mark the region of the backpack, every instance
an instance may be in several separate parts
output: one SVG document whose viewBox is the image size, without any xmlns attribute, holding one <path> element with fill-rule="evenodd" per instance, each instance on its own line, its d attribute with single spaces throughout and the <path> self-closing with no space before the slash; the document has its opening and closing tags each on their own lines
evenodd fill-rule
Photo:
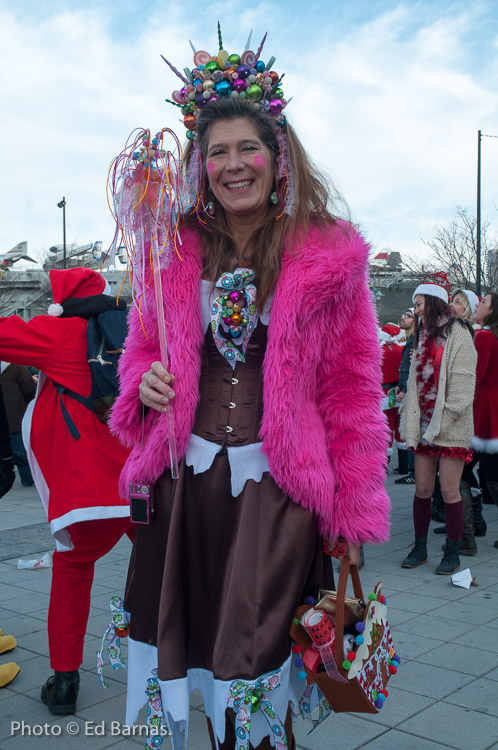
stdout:
<svg viewBox="0 0 498 750">
<path fill-rule="evenodd" d="M 110 409 L 119 392 L 119 386 L 117 370 L 118 363 L 128 331 L 127 320 L 127 310 L 113 309 L 89 318 L 87 326 L 87 355 L 91 376 L 91 392 L 89 396 L 85 397 L 72 391 L 57 383 L 52 381 L 60 397 L 60 405 L 65 420 L 73 439 L 78 440 L 81 436 L 64 403 L 62 396 L 67 395 L 76 400 L 94 413 L 101 422 L 107 424 Z"/>
</svg>

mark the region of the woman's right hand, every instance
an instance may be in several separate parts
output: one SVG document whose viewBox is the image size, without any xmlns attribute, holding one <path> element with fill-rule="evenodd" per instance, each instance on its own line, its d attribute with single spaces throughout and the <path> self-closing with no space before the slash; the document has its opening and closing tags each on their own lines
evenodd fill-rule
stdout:
<svg viewBox="0 0 498 750">
<path fill-rule="evenodd" d="M 142 381 L 139 387 L 140 397 L 143 404 L 148 407 L 164 413 L 168 403 L 176 395 L 171 386 L 174 384 L 174 376 L 165 369 L 160 362 L 156 361 L 151 366 L 150 370 L 142 375 Z"/>
</svg>

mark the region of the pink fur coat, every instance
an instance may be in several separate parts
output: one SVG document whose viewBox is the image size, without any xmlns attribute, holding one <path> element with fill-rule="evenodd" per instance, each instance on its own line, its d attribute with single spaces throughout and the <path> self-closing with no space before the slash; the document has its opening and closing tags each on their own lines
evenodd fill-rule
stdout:
<svg viewBox="0 0 498 750">
<path fill-rule="evenodd" d="M 277 483 L 293 500 L 316 514 L 323 537 L 343 536 L 352 543 L 381 542 L 389 537 L 389 499 L 384 489 L 387 433 L 381 408 L 381 372 L 376 320 L 367 283 L 368 246 L 354 228 L 343 223 L 322 232 L 312 228 L 303 244 L 285 252 L 273 300 L 264 365 L 264 412 L 261 435 L 271 474 Z M 181 261 L 175 256 L 163 277 L 164 304 L 171 371 L 175 376 L 173 405 L 179 458 L 184 455 L 192 429 L 199 396 L 198 384 L 203 340 L 200 306 L 201 257 L 198 232 L 182 227 Z M 141 403 L 138 390 L 142 375 L 160 355 L 152 290 L 148 290 L 142 308 L 142 327 L 136 307 L 130 314 L 130 331 L 120 363 L 121 396 L 116 400 L 110 423 L 112 431 L 132 450 L 121 476 L 121 493 L 126 493 L 129 481 L 155 482 L 169 464 L 166 417 L 149 412 L 145 420 L 145 444 L 142 451 Z"/>
</svg>

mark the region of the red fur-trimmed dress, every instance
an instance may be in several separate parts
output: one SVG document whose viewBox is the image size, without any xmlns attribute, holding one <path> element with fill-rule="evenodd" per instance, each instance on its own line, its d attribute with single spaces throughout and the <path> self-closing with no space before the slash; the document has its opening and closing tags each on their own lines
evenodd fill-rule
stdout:
<svg viewBox="0 0 498 750">
<path fill-rule="evenodd" d="M 470 446 L 478 452 L 488 454 L 495 454 L 498 463 L 498 420 L 498 339 L 488 327 L 476 333 L 474 341 L 478 356 L 476 376 L 476 388 L 474 400 L 474 431 L 475 435 Z"/>
</svg>

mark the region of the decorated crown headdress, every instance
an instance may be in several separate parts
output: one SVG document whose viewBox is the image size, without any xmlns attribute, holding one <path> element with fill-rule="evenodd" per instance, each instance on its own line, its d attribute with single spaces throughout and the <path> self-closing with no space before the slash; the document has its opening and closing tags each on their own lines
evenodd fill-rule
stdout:
<svg viewBox="0 0 498 750">
<path fill-rule="evenodd" d="M 187 138 L 193 139 L 195 134 L 196 120 L 204 106 L 220 98 L 236 98 L 247 99 L 275 118 L 276 125 L 284 126 L 286 120 L 282 111 L 288 103 L 285 99 L 281 84 L 284 74 L 280 75 L 272 69 L 276 58 L 272 56 L 266 64 L 260 57 L 268 34 L 265 34 L 256 52 L 250 49 L 252 30 L 241 54 L 230 54 L 223 47 L 220 23 L 218 21 L 218 37 L 219 49 L 214 55 L 202 50 L 197 51 L 189 39 L 194 55 L 192 69 L 184 68 L 182 74 L 162 55 L 163 59 L 183 83 L 182 89 L 172 92 L 172 100 L 165 99 L 170 103 L 180 107 L 183 115 L 183 122 L 187 130 Z"/>
</svg>

